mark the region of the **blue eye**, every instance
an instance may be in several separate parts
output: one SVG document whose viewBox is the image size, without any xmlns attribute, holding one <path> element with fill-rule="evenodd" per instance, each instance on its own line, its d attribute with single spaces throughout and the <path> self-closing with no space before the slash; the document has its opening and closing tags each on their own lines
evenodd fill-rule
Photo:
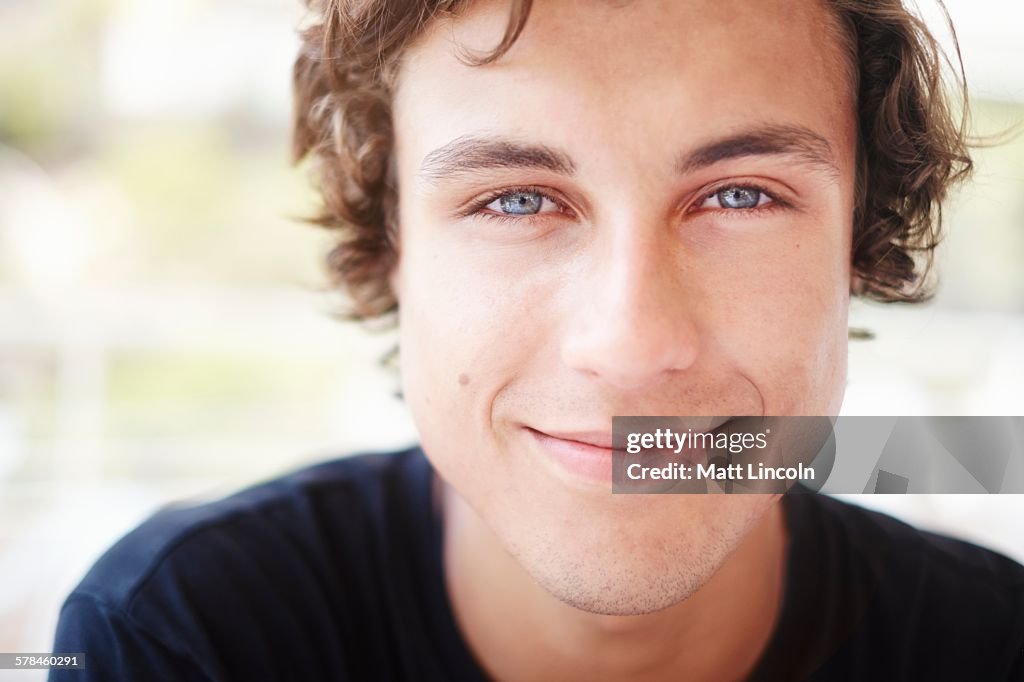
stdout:
<svg viewBox="0 0 1024 682">
<path fill-rule="evenodd" d="M 558 209 L 556 205 L 542 193 L 529 190 L 515 190 L 504 193 L 486 205 L 487 209 L 510 216 L 530 216 L 539 214 L 545 206 L 545 201 L 550 207 Z"/>
<path fill-rule="evenodd" d="M 759 207 L 772 202 L 772 198 L 765 192 L 753 186 L 729 186 L 721 189 L 708 196 L 701 205 L 700 208 L 725 209 L 750 209 Z"/>
</svg>

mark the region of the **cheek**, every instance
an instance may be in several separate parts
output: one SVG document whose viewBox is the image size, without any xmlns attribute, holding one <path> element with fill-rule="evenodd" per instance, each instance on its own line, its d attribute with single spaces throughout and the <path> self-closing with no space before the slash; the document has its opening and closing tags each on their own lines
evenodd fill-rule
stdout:
<svg viewBox="0 0 1024 682">
<path fill-rule="evenodd" d="M 403 357 L 408 352 L 411 373 L 428 376 L 435 383 L 434 390 L 456 390 L 459 396 L 491 393 L 519 367 L 545 339 L 539 321 L 544 315 L 545 298 L 537 282 L 541 269 L 529 257 L 530 251 L 523 247 L 494 245 L 483 239 L 475 240 L 465 234 L 481 227 L 470 224 L 423 223 L 415 225 L 404 240 L 400 276 L 400 329 L 403 340 Z"/>
<path fill-rule="evenodd" d="M 777 414 L 830 414 L 837 410 L 845 382 L 849 291 L 849 266 L 841 240 L 807 238 L 779 240 L 744 257 L 741 250 L 733 251 L 739 265 L 724 271 L 732 274 L 716 279 L 721 303 L 714 315 L 712 336 L 720 341 L 741 372 L 757 387 L 763 398 L 767 412 Z"/>
<path fill-rule="evenodd" d="M 406 254 L 403 266 L 403 296 L 400 307 L 400 327 L 403 369 L 413 376 L 429 379 L 429 388 L 435 392 L 454 392 L 460 395 L 474 395 L 493 380 L 493 375 L 502 373 L 503 359 L 507 354 L 508 337 L 519 329 L 511 321 L 517 318 L 516 306 L 501 296 L 500 290 L 472 264 L 458 257 L 434 257 L 428 253 L 423 258 L 414 251 Z"/>
<path fill-rule="evenodd" d="M 524 308 L 528 305 L 513 289 L 518 279 L 484 266 L 478 254 L 447 242 L 433 230 L 422 239 L 410 238 L 404 244 L 400 274 L 399 341 L 403 393 L 425 449 L 443 475 L 449 471 L 461 478 L 471 475 L 476 462 L 486 461 L 485 453 L 494 447 L 492 408 L 496 397 L 524 368 L 532 351 L 529 345 L 542 335 L 531 333 L 531 317 Z"/>
</svg>

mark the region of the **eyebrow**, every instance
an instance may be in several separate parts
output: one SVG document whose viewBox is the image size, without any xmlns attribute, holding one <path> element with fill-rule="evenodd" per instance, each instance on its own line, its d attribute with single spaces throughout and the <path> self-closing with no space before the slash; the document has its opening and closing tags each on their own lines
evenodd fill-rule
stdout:
<svg viewBox="0 0 1024 682">
<path fill-rule="evenodd" d="M 575 174 L 575 166 L 570 156 L 563 151 L 545 145 L 527 144 L 504 138 L 468 135 L 457 138 L 430 152 L 423 160 L 418 175 L 423 179 L 431 182 L 484 170 L 545 170 L 568 176 Z M 675 171 L 680 174 L 687 174 L 727 160 L 750 157 L 771 156 L 790 156 L 801 162 L 835 178 L 839 173 L 830 144 L 824 137 L 808 128 L 794 125 L 765 125 L 716 139 L 679 155 L 674 165 Z"/>
<path fill-rule="evenodd" d="M 524 169 L 545 170 L 564 175 L 574 175 L 575 167 L 568 154 L 544 145 L 525 144 L 506 139 L 467 135 L 455 139 L 431 152 L 423 159 L 418 175 L 427 181 L 436 181 L 450 176 L 459 175 L 481 170 L 502 169 Z"/>
<path fill-rule="evenodd" d="M 819 134 L 806 127 L 791 125 L 768 125 L 710 142 L 680 156 L 675 164 L 677 172 L 684 174 L 713 165 L 722 161 L 745 157 L 768 156 L 790 156 L 814 168 L 835 177 L 840 174 L 829 141 Z"/>
</svg>

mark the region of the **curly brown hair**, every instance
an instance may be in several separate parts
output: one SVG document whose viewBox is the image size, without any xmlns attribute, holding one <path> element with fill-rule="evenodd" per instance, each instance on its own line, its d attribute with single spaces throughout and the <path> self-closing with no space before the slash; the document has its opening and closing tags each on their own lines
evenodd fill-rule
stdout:
<svg viewBox="0 0 1024 682">
<path fill-rule="evenodd" d="M 942 236 L 941 203 L 952 186 L 970 176 L 973 166 L 967 150 L 967 90 L 957 45 L 955 69 L 921 19 L 907 10 L 901 0 L 825 0 L 842 29 L 857 94 L 858 139 L 852 265 L 856 280 L 852 293 L 883 302 L 917 302 L 931 297 L 933 253 Z M 391 98 L 402 51 L 434 18 L 456 15 L 471 0 L 305 0 L 312 21 L 301 31 L 301 47 L 294 69 L 293 157 L 296 164 L 309 156 L 323 209 L 309 221 L 336 231 L 339 240 L 327 256 L 331 280 L 349 294 L 351 319 L 371 320 L 398 309 L 388 279 L 397 258 L 396 223 L 397 189 L 392 150 Z M 533 0 L 512 0 L 505 36 L 490 53 L 461 55 L 468 64 L 483 65 L 500 58 L 518 38 L 528 19 Z M 943 84 L 946 71 L 952 71 L 960 98 L 961 111 L 952 110 Z"/>
</svg>

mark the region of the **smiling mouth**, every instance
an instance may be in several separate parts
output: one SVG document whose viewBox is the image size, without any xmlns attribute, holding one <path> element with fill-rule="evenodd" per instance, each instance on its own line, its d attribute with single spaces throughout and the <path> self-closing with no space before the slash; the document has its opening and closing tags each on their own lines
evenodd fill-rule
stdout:
<svg viewBox="0 0 1024 682">
<path fill-rule="evenodd" d="M 616 453 L 624 454 L 625 450 L 612 447 L 612 434 L 608 432 L 545 432 L 524 425 L 524 430 L 537 445 L 547 460 L 555 464 L 558 469 L 574 478 L 605 484 L 610 487 L 612 479 L 613 457 Z"/>
<path fill-rule="evenodd" d="M 547 432 L 529 427 L 524 427 L 529 431 L 535 434 L 539 437 L 555 439 L 566 442 L 590 447 L 611 452 L 616 450 L 620 450 L 624 451 L 624 448 L 617 448 L 613 447 L 613 436 L 611 432 L 596 431 L 578 432 Z"/>
<path fill-rule="evenodd" d="M 557 468 L 574 479 L 584 479 L 588 481 L 611 485 L 615 460 L 622 462 L 622 458 L 644 457 L 653 465 L 659 459 L 691 465 L 706 462 L 707 452 L 702 448 L 686 448 L 677 452 L 673 449 L 647 450 L 643 455 L 627 453 L 624 433 L 619 435 L 620 442 L 616 443 L 612 431 L 543 431 L 523 424 L 523 429 L 537 445 L 547 460 L 555 464 Z M 733 419 L 720 417 L 702 431 L 713 432 Z"/>
</svg>

